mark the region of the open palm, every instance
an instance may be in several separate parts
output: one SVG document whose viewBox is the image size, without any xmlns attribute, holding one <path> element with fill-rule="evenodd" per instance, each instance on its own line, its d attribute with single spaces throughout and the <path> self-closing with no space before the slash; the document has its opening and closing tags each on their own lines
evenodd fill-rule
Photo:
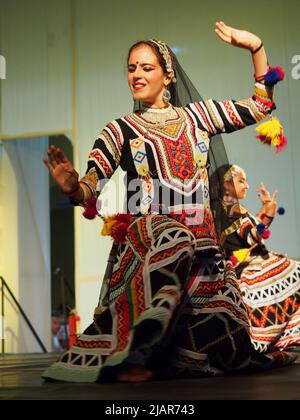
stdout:
<svg viewBox="0 0 300 420">
<path fill-rule="evenodd" d="M 278 191 L 275 191 L 272 196 L 270 201 L 265 204 L 265 210 L 266 214 L 274 215 L 278 209 L 278 205 L 276 200 L 277 200 Z"/>
<path fill-rule="evenodd" d="M 269 191 L 266 188 L 263 182 L 261 182 L 260 187 L 255 191 L 257 192 L 260 199 L 263 205 L 271 201 L 271 195 Z"/>
<path fill-rule="evenodd" d="M 260 46 L 261 42 L 260 38 L 253 34 L 247 31 L 233 28 L 225 24 L 225 23 L 221 21 L 216 23 L 215 31 L 219 38 L 228 44 L 241 48 L 247 49 L 253 52 Z"/>
<path fill-rule="evenodd" d="M 74 191 L 78 186 L 78 180 L 79 176 L 66 156 L 60 149 L 55 147 L 56 146 L 51 146 L 47 153 L 48 153 L 48 159 L 44 157 L 43 161 L 49 170 L 51 175 L 58 186 L 64 193 L 69 193 Z"/>
</svg>

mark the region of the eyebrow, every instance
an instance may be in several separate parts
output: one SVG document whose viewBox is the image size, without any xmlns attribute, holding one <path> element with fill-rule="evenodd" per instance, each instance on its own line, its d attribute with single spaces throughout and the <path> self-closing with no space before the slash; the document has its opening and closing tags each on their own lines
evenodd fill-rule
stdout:
<svg viewBox="0 0 300 420">
<path fill-rule="evenodd" d="M 157 65 L 150 63 L 137 63 L 138 64 L 140 64 L 141 66 L 145 66 L 147 65 L 156 67 L 155 66 Z M 133 66 L 134 66 L 137 64 L 135 63 L 130 63 L 129 62 L 128 67 Z"/>
</svg>

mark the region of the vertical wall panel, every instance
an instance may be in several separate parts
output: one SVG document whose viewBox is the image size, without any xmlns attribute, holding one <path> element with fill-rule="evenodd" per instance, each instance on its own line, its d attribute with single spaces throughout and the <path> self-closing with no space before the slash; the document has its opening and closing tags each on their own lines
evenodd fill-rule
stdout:
<svg viewBox="0 0 300 420">
<path fill-rule="evenodd" d="M 1 0 L 1 49 L 7 63 L 7 79 L 1 82 L 2 92 L 2 134 L 11 136 L 26 133 L 65 130 L 71 128 L 71 76 L 70 1 L 48 0 Z"/>
<path fill-rule="evenodd" d="M 49 177 L 40 164 L 42 158 L 45 154 L 48 144 L 48 138 L 33 138 L 35 139 L 11 140 L 4 142 L 4 149 L 3 158 L 0 163 L 1 188 L 0 193 L 1 212 L 0 227 L 1 236 L 0 247 L 0 273 L 4 277 L 42 340 L 49 349 L 50 345 L 50 318 L 51 312 L 50 299 L 50 257 L 49 206 Z M 9 297 L 5 300 L 7 332 L 6 352 L 37 352 L 42 351 Z"/>
</svg>

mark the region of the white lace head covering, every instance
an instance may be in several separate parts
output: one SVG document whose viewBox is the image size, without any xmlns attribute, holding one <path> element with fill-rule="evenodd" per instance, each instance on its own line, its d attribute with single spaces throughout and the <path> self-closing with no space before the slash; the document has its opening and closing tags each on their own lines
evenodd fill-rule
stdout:
<svg viewBox="0 0 300 420">
<path fill-rule="evenodd" d="M 152 39 L 148 40 L 159 49 L 159 52 L 163 58 L 165 63 L 165 67 L 168 74 L 171 78 L 172 83 L 176 83 L 176 79 L 175 74 L 174 67 L 172 59 L 170 50 L 167 45 L 163 42 L 158 40 Z"/>
</svg>

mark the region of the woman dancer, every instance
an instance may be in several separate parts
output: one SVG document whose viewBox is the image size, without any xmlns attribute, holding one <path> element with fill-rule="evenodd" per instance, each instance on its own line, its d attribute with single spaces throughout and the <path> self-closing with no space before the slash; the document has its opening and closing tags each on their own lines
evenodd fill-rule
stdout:
<svg viewBox="0 0 300 420">
<path fill-rule="evenodd" d="M 242 250 L 242 261 L 235 261 L 239 285 L 249 317 L 251 338 L 255 348 L 261 352 L 265 352 L 275 348 L 282 349 L 299 345 L 300 341 L 300 263 L 290 259 L 283 255 L 269 251 L 266 247 L 264 239 L 269 237 L 269 229 L 277 213 L 278 207 L 276 200 L 277 191 L 272 195 L 267 191 L 263 183 L 257 191 L 261 201 L 261 208 L 258 215 L 254 216 L 236 201 L 246 198 L 249 187 L 244 170 L 234 164 L 224 169 L 224 186 L 225 190 L 224 201 L 224 208 L 228 217 L 228 226 L 223 235 L 223 245 L 226 251 L 227 257 L 231 258 Z M 251 251 L 243 259 L 243 253 L 247 250 Z"/>
<path fill-rule="evenodd" d="M 91 218 L 95 213 L 95 201 L 101 191 L 103 181 L 110 178 L 119 165 L 127 174 L 127 213 L 106 219 L 104 234 L 111 234 L 118 248 L 111 278 L 101 294 L 92 325 L 80 336 L 75 346 L 45 372 L 44 378 L 51 380 L 86 382 L 113 380 L 138 382 L 148 380 L 158 374 L 175 374 L 212 375 L 268 368 L 288 363 L 292 358 L 282 352 L 266 356 L 255 351 L 249 338 L 247 313 L 241 299 L 232 267 L 226 265 L 219 247 L 210 202 L 208 166 L 213 162 L 208 156 L 214 145 L 212 137 L 220 133 L 229 133 L 260 121 L 273 110 L 272 87 L 265 85 L 264 81 L 269 69 L 266 55 L 262 42 L 256 35 L 230 27 L 219 21 L 216 25 L 216 34 L 228 44 L 250 50 L 253 59 L 256 81 L 254 94 L 249 99 L 238 101 L 190 101 L 187 106 L 179 106 L 179 78 L 188 86 L 187 93 L 193 90 L 171 50 L 162 41 L 152 40 L 138 42 L 130 48 L 128 56 L 128 83 L 136 105 L 135 112 L 109 123 L 100 134 L 89 157 L 87 173 L 80 181 L 77 173 L 61 150 L 51 147 L 44 162 L 61 190 L 73 200 L 86 208 L 86 215 Z"/>
</svg>

